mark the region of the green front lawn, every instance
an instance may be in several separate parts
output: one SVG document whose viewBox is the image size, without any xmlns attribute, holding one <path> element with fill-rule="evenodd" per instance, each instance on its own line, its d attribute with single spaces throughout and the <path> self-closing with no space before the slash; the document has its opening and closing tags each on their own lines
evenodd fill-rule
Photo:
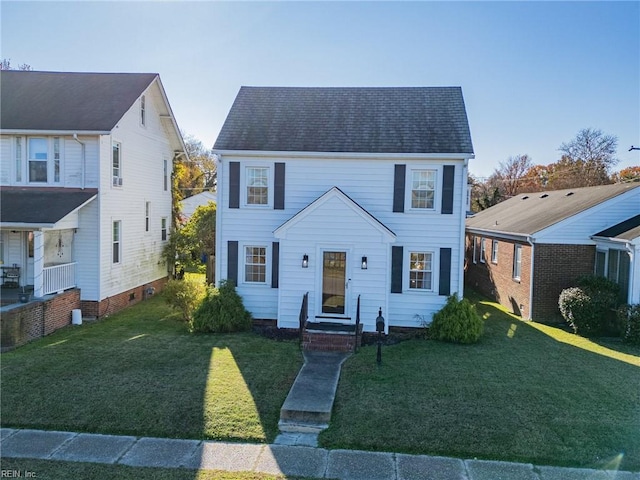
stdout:
<svg viewBox="0 0 640 480">
<path fill-rule="evenodd" d="M 476 297 L 472 299 L 485 319 L 485 333 L 479 344 L 464 346 L 417 339 L 383 348 L 383 365 L 378 367 L 375 360 L 376 347 L 366 347 L 346 362 L 343 368 L 330 428 L 321 435 L 321 444 L 325 447 L 419 453 L 563 465 L 640 470 L 640 350 L 615 342 L 605 346 L 551 327 L 521 321 L 505 312 L 497 305 Z"/>
<path fill-rule="evenodd" d="M 1 426 L 149 436 L 257 442 L 271 442 L 275 438 L 280 409 L 302 363 L 302 356 L 296 342 L 276 342 L 251 333 L 231 335 L 194 335 L 187 332 L 186 327 L 168 308 L 160 297 L 154 297 L 107 319 L 77 327 L 67 327 L 43 339 L 1 356 Z"/>
<path fill-rule="evenodd" d="M 600 344 L 551 327 L 519 321 L 491 303 L 472 298 L 485 318 L 485 334 L 477 345 L 463 346 L 416 339 L 383 348 L 383 366 L 375 365 L 376 347 L 364 347 L 344 364 L 330 428 L 319 437 L 323 447 L 376 450 L 589 467 L 640 470 L 640 349 L 618 343 Z M 35 428 L 133 435 L 257 442 L 272 442 L 277 432 L 278 412 L 303 361 L 296 342 L 270 340 L 251 333 L 231 335 L 192 335 L 158 296 L 107 319 L 77 327 L 70 327 L 1 356 L 1 424 L 6 427 Z"/>
</svg>

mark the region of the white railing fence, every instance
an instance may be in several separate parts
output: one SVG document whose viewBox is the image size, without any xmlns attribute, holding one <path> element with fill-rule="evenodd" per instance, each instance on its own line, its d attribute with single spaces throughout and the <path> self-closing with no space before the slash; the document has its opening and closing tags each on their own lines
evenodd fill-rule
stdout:
<svg viewBox="0 0 640 480">
<path fill-rule="evenodd" d="M 43 268 L 43 283 L 44 295 L 60 292 L 67 289 L 76 287 L 76 262 L 51 266 Z"/>
</svg>

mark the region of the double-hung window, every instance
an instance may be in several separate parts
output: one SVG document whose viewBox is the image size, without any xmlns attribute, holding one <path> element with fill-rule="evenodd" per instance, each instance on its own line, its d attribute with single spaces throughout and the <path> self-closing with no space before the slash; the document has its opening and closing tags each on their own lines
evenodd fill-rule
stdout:
<svg viewBox="0 0 640 480">
<path fill-rule="evenodd" d="M 412 170 L 411 175 L 411 209 L 435 209 L 436 174 L 436 170 Z"/>
<path fill-rule="evenodd" d="M 23 161 L 22 157 L 23 145 L 23 137 L 16 137 L 15 152 L 15 156 L 16 178 L 16 182 L 22 182 L 22 174 L 23 176 L 22 169 Z"/>
<path fill-rule="evenodd" d="M 121 143 L 117 142 L 113 142 L 112 147 L 112 166 L 113 186 L 122 186 L 122 152 Z"/>
<path fill-rule="evenodd" d="M 417 290 L 432 290 L 433 270 L 433 254 L 430 252 L 410 252 L 409 259 L 410 263 L 409 268 L 409 288 Z"/>
<path fill-rule="evenodd" d="M 145 232 L 149 232 L 150 224 L 150 202 L 146 201 L 148 202 L 145 202 Z"/>
<path fill-rule="evenodd" d="M 522 256 L 522 245 L 514 245 L 513 268 L 513 278 L 516 280 L 520 280 L 521 276 Z"/>
<path fill-rule="evenodd" d="M 492 240 L 492 244 L 491 261 L 492 263 L 497 264 L 498 262 L 498 247 L 499 243 L 498 240 Z"/>
<path fill-rule="evenodd" d="M 269 199 L 268 184 L 269 186 L 269 169 L 266 167 L 252 167 L 254 166 L 246 168 L 246 201 L 247 205 L 268 205 Z"/>
<path fill-rule="evenodd" d="M 485 263 L 486 247 L 486 240 L 483 236 L 480 241 L 480 261 L 481 263 Z"/>
<path fill-rule="evenodd" d="M 266 283 L 267 248 L 263 246 L 245 246 L 245 282 L 252 283 Z"/>
<path fill-rule="evenodd" d="M 46 138 L 28 138 L 28 166 L 29 182 L 46 183 L 48 180 L 48 161 L 49 157 L 48 150 L 48 142 Z"/>
<path fill-rule="evenodd" d="M 116 264 L 120 263 L 121 259 L 121 221 L 114 221 L 112 225 L 112 263 Z"/>
<path fill-rule="evenodd" d="M 166 241 L 167 239 L 167 217 L 162 217 L 161 220 L 161 239 L 162 241 Z"/>
</svg>

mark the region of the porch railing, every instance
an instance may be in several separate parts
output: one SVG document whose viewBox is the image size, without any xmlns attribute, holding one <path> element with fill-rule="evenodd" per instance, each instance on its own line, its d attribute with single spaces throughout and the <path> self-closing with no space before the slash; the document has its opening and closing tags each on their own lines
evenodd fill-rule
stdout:
<svg viewBox="0 0 640 480">
<path fill-rule="evenodd" d="M 43 295 L 60 292 L 67 289 L 74 288 L 76 285 L 76 262 L 51 266 L 43 268 Z"/>
</svg>

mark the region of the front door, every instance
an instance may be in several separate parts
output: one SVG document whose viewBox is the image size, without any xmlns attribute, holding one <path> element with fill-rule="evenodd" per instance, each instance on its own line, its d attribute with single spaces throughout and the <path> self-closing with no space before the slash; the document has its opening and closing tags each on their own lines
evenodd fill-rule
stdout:
<svg viewBox="0 0 640 480">
<path fill-rule="evenodd" d="M 347 284 L 346 273 L 346 251 L 323 251 L 323 258 L 322 281 L 322 314 L 333 315 L 345 315 L 345 301 Z"/>
</svg>

